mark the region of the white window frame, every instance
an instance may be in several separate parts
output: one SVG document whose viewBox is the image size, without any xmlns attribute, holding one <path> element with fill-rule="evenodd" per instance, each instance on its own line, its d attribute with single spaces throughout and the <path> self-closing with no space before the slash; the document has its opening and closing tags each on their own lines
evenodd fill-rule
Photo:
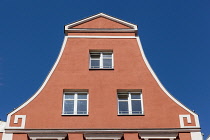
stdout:
<svg viewBox="0 0 210 140">
<path fill-rule="evenodd" d="M 88 115 L 88 103 L 89 97 L 88 92 L 64 92 L 63 95 L 63 104 L 62 115 Z M 77 105 L 78 100 L 81 101 L 81 100 L 86 101 L 87 101 L 87 110 L 86 114 L 78 114 L 77 110 L 78 106 L 77 108 L 78 103 Z M 74 109 L 73 114 L 67 114 L 63 113 L 66 111 L 64 111 L 65 105 L 65 100 L 69 100 L 74 101 Z M 87 99 L 78 99 L 78 94 L 81 94 L 82 93 L 87 95 Z M 68 94 L 74 94 L 74 96 L 75 94 L 74 99 L 65 99 L 65 95 Z"/>
<path fill-rule="evenodd" d="M 118 107 L 118 115 L 144 115 L 143 104 L 142 92 L 119 92 L 117 93 Z M 128 95 L 128 100 L 124 100 L 124 101 L 127 101 L 128 103 L 128 114 L 126 114 L 120 113 L 119 106 L 119 102 L 123 102 L 123 100 L 122 100 L 119 100 L 118 94 L 119 95 Z M 132 100 L 136 100 L 141 101 L 141 113 L 137 114 L 133 114 L 132 111 L 133 111 L 132 108 Z M 131 99 L 131 94 L 133 94 L 134 93 L 139 93 L 140 95 L 140 99 Z"/>
<path fill-rule="evenodd" d="M 90 52 L 89 55 L 90 60 L 89 61 L 89 68 L 92 69 L 114 69 L 114 61 L 113 52 L 101 51 L 103 52 Z M 103 54 L 105 54 L 106 53 L 110 53 L 111 55 L 112 62 L 112 66 L 109 68 L 104 67 L 103 64 Z M 93 68 L 91 64 L 91 60 L 99 60 L 99 68 Z M 95 59 L 91 57 L 91 53 L 92 54 L 96 53 L 94 54 L 100 54 L 100 58 L 99 59 Z"/>
</svg>

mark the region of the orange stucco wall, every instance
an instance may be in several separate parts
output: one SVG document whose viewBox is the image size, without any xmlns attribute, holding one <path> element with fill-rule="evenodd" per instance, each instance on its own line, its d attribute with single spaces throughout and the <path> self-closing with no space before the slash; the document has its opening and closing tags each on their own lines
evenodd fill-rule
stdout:
<svg viewBox="0 0 210 140">
<path fill-rule="evenodd" d="M 1 131 L 0 133 L 0 140 L 2 140 L 2 137 L 3 133 Z"/>
<path fill-rule="evenodd" d="M 124 140 L 142 140 L 139 138 L 139 134 L 137 133 L 124 133 Z"/>
<path fill-rule="evenodd" d="M 37 97 L 25 107 L 16 113 L 15 114 L 27 115 L 26 124 L 26 128 L 107 128 L 180 128 L 179 115 L 182 114 L 190 114 L 179 106 L 166 95 L 161 89 L 150 73 L 145 64 L 140 53 L 136 39 L 99 39 L 69 38 L 60 61 L 54 72 L 45 87 Z M 62 107 L 63 89 L 89 89 L 89 116 L 62 116 Z M 117 116 L 117 89 L 142 89 L 145 116 Z M 114 70 L 89 70 L 89 49 L 102 50 L 110 49 L 113 50 L 114 58 Z M 10 118 L 14 120 L 14 115 Z M 192 125 L 195 125 L 193 119 Z"/>
<path fill-rule="evenodd" d="M 179 133 L 179 136 L 180 140 L 191 140 L 191 136 L 190 133 Z"/>
<path fill-rule="evenodd" d="M 68 136 L 68 140 L 84 140 L 83 135 L 82 133 L 69 133 Z"/>
<path fill-rule="evenodd" d="M 28 140 L 28 138 L 27 134 L 13 134 L 13 140 Z"/>
<path fill-rule="evenodd" d="M 119 23 L 117 23 L 113 21 L 103 17 L 98 17 L 100 18 L 97 18 L 93 20 L 89 21 L 85 23 L 83 23 L 72 28 L 131 28 L 129 27 Z"/>
<path fill-rule="evenodd" d="M 155 80 L 146 66 L 139 49 L 139 48 L 136 38 L 129 38 L 125 39 L 121 38 L 109 38 L 104 39 L 94 38 L 68 38 L 61 58 L 56 68 L 48 82 L 38 96 L 26 106 L 11 116 L 10 126 L 20 126 L 21 122 L 20 118 L 18 124 L 13 124 L 15 115 L 26 115 L 26 129 L 116 129 L 123 129 L 160 128 L 180 128 L 179 114 L 190 114 L 190 113 L 179 106 L 164 93 Z M 63 89 L 88 89 L 89 99 L 88 104 L 89 112 L 87 116 L 62 116 Z M 144 115 L 140 116 L 118 116 L 117 89 L 142 89 L 144 111 Z M 114 70 L 89 70 L 89 50 L 112 50 L 114 57 Z M 99 18 L 74 27 L 75 28 L 128 28 L 127 26 L 111 21 L 105 18 Z M 71 33 L 69 34 L 84 35 L 116 35 L 116 33 Z M 117 33 L 118 36 L 131 35 L 136 35 L 133 33 Z M 195 122 L 191 114 L 192 121 L 191 125 L 195 126 Z"/>
</svg>

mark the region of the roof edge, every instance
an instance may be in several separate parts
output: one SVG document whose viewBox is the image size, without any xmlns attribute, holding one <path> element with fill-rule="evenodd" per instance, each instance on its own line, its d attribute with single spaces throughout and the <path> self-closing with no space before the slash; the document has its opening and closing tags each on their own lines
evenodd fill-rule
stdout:
<svg viewBox="0 0 210 140">
<path fill-rule="evenodd" d="M 10 119 L 12 115 L 20 110 L 27 105 L 39 95 L 39 94 L 45 86 L 53 73 L 59 62 L 64 50 L 66 42 L 67 42 L 68 37 L 66 36 L 65 35 L 64 39 L 61 49 L 56 61 L 55 62 L 53 66 L 47 76 L 44 81 L 41 85 L 39 89 L 35 92 L 33 96 L 32 96 L 26 101 L 18 107 L 9 113 L 8 112 L 6 124 L 6 128 L 11 128 L 9 127 L 10 123 Z"/>
<path fill-rule="evenodd" d="M 199 128 L 200 128 L 200 122 L 199 124 L 198 114 L 197 114 L 193 111 L 191 110 L 178 100 L 171 94 L 167 90 L 160 81 L 159 79 L 153 70 L 148 61 L 144 53 L 144 52 L 143 48 L 141 44 L 140 38 L 138 35 L 137 40 L 139 47 L 141 53 L 144 61 L 148 69 L 158 84 L 165 94 L 172 100 L 181 107 L 187 111 L 194 116 L 195 120 L 195 124 L 196 126 L 194 127 Z"/>
<path fill-rule="evenodd" d="M 86 22 L 97 18 L 99 17 L 103 17 L 119 23 L 132 28 L 132 29 L 137 30 L 137 25 L 131 23 L 120 19 L 112 16 L 110 16 L 106 14 L 102 13 L 98 13 L 98 14 L 91 16 L 88 17 L 78 21 L 65 25 L 65 31 L 70 29 L 70 28 L 75 26 Z"/>
</svg>

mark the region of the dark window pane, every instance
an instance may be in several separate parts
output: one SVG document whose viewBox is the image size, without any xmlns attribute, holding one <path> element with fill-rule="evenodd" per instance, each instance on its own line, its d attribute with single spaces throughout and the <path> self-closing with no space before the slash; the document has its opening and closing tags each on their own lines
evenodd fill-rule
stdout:
<svg viewBox="0 0 210 140">
<path fill-rule="evenodd" d="M 78 99 L 87 99 L 87 94 L 85 93 L 78 93 Z"/>
<path fill-rule="evenodd" d="M 65 95 L 65 99 L 74 99 L 74 94 L 68 93 L 66 94 Z"/>
<path fill-rule="evenodd" d="M 128 109 L 128 102 L 124 101 L 120 101 L 119 104 L 119 114 L 129 114 Z"/>
<path fill-rule="evenodd" d="M 99 64 L 100 66 L 100 61 L 98 60 L 91 60 L 91 68 L 100 68 L 100 67 Z"/>
<path fill-rule="evenodd" d="M 112 68 L 112 59 L 103 59 L 103 68 Z"/>
<path fill-rule="evenodd" d="M 79 100 L 77 103 L 77 114 L 87 114 L 87 101 L 85 100 Z"/>
<path fill-rule="evenodd" d="M 99 59 L 100 58 L 100 54 L 91 54 L 91 60 L 92 58 L 95 59 Z"/>
<path fill-rule="evenodd" d="M 132 100 L 132 114 L 141 114 L 142 113 L 141 110 L 142 112 L 141 107 L 141 101 L 137 100 Z"/>
<path fill-rule="evenodd" d="M 110 53 L 103 53 L 103 58 L 112 58 L 112 54 Z"/>
<path fill-rule="evenodd" d="M 131 95 L 131 99 L 140 99 L 140 93 L 132 93 Z"/>
<path fill-rule="evenodd" d="M 118 99 L 121 100 L 128 100 L 128 94 L 118 94 Z"/>
<path fill-rule="evenodd" d="M 74 101 L 73 101 L 68 100 L 64 102 L 64 114 L 74 114 Z"/>
</svg>

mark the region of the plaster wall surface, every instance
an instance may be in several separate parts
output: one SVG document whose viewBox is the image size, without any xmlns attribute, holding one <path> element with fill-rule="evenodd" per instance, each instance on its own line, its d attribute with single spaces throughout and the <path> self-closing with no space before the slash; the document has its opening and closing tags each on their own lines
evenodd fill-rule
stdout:
<svg viewBox="0 0 210 140">
<path fill-rule="evenodd" d="M 190 133 L 179 133 L 179 136 L 180 140 L 191 140 L 191 136 Z"/>
<path fill-rule="evenodd" d="M 69 38 L 67 41 L 66 46 L 60 61 L 51 77 L 45 87 L 37 97 L 25 107 L 15 114 L 27 114 L 26 124 L 26 128 L 103 128 L 177 128 L 180 126 L 179 121 L 179 114 L 189 114 L 187 111 L 180 107 L 163 92 L 150 73 L 145 64 L 140 53 L 136 39 L 105 39 Z M 89 89 L 89 112 L 88 116 L 62 116 L 62 106 L 63 90 L 66 89 Z M 142 91 L 145 114 L 141 116 L 118 116 L 117 113 L 118 108 L 117 97 L 117 89 L 141 89 Z M 89 70 L 89 50 L 112 50 L 114 55 L 114 70 Z M 193 121 L 191 125 L 195 125 Z"/>
<path fill-rule="evenodd" d="M 68 38 L 66 42 L 64 50 L 59 62 L 53 73 L 45 86 L 38 96 L 23 108 L 18 111 L 11 116 L 10 126 L 20 126 L 22 120 L 20 118 L 17 124 L 13 124 L 15 115 L 26 115 L 26 121 L 25 128 L 28 129 L 105 129 L 120 129 L 163 128 L 180 128 L 179 114 L 190 114 L 190 113 L 178 105 L 164 93 L 148 69 L 144 61 L 138 45 L 138 43 L 134 33 L 69 33 L 69 35 L 88 35 L 89 37 L 93 35 L 107 36 L 108 35 L 129 36 L 133 35 L 133 38 Z M 89 98 L 88 105 L 88 115 L 82 116 L 66 116 L 62 115 L 63 95 L 63 89 L 88 89 Z M 118 116 L 117 89 L 140 89 L 142 92 L 144 114 L 137 116 Z M 89 69 L 89 54 L 91 50 L 98 51 L 112 50 L 114 57 L 114 69 L 110 70 L 106 70 L 102 69 L 98 70 L 93 70 Z M 101 17 L 76 26 L 73 28 L 131 28 L 126 26 Z M 192 124 L 186 124 L 187 121 L 184 117 L 184 122 L 186 126 L 195 126 L 194 116 L 191 115 Z"/>
<path fill-rule="evenodd" d="M 29 140 L 27 134 L 13 134 L 13 140 Z"/>
<path fill-rule="evenodd" d="M 129 27 L 119 23 L 117 23 L 111 20 L 107 19 L 103 17 L 98 17 L 100 18 L 97 18 L 93 20 L 89 21 L 85 23 L 83 23 L 80 25 L 78 25 L 72 28 L 99 28 L 97 29 L 101 28 L 105 28 L 108 29 L 106 28 L 118 29 L 123 28 L 127 28 L 127 29 L 131 27 Z"/>
</svg>

